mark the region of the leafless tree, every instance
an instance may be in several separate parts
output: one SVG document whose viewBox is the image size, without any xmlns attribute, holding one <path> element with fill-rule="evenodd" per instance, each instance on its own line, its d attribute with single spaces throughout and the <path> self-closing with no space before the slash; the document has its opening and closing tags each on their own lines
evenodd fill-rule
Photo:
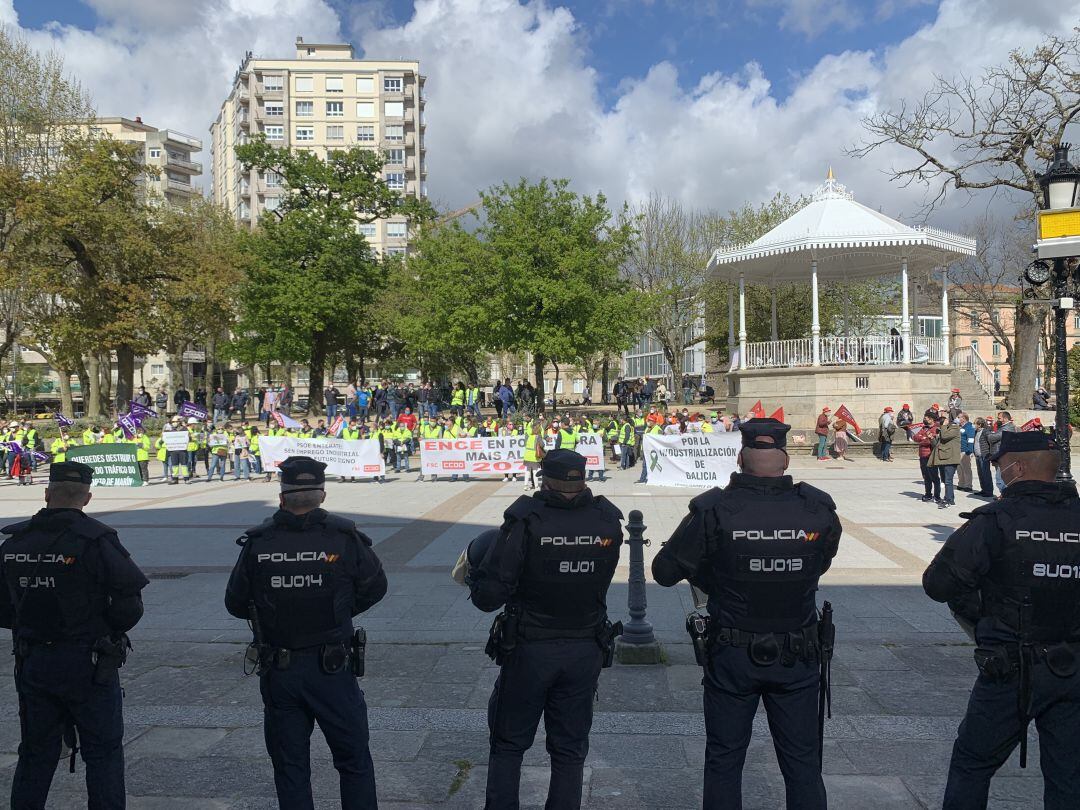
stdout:
<svg viewBox="0 0 1080 810">
<path fill-rule="evenodd" d="M 1034 209 L 1042 206 L 1037 179 L 1080 112 L 1080 27 L 1067 37 L 1051 36 L 1030 52 L 1013 50 L 1006 64 L 988 68 L 980 77 L 935 77 L 933 85 L 920 101 L 902 101 L 897 108 L 872 115 L 863 122 L 869 137 L 850 153 L 862 157 L 883 146 L 899 145 L 915 157 L 912 163 L 891 169 L 892 178 L 905 186 L 917 183 L 928 187 L 927 213 L 945 200 L 950 190 L 1016 192 L 1023 207 Z M 1018 300 L 1012 344 L 1009 405 L 1025 404 L 1035 384 L 1040 336 L 1045 332 L 1046 309 Z"/>
<path fill-rule="evenodd" d="M 679 203 L 654 193 L 647 200 L 630 211 L 638 235 L 624 269 L 625 275 L 646 298 L 649 306 L 649 331 L 660 344 L 672 372 L 674 384 L 684 371 L 685 348 L 691 343 L 694 324 L 702 315 L 701 291 L 705 280 L 705 270 L 712 246 L 703 216 L 685 211 Z"/>
</svg>

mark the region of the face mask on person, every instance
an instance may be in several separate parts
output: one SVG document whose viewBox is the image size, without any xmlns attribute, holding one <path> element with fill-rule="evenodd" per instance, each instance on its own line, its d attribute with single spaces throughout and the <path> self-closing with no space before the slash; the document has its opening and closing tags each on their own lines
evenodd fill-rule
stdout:
<svg viewBox="0 0 1080 810">
<path fill-rule="evenodd" d="M 1010 469 L 1020 462 L 1013 462 L 1003 468 L 999 468 L 998 472 L 1001 477 L 1002 482 L 1006 488 L 1013 484 L 1022 477 L 1022 474 L 1010 480 L 1006 480 L 1005 475 L 1005 471 Z"/>
</svg>

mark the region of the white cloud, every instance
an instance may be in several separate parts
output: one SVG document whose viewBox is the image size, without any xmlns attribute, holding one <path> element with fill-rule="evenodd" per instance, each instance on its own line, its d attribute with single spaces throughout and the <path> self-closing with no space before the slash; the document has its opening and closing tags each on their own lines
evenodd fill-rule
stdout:
<svg viewBox="0 0 1080 810">
<path fill-rule="evenodd" d="M 310 40 L 349 36 L 371 57 L 417 57 L 427 78 L 429 192 L 435 201 L 456 207 L 474 201 L 478 189 L 517 177 L 566 176 L 584 193 L 603 189 L 615 203 L 659 190 L 696 207 L 723 210 L 768 197 L 776 191 L 803 194 L 819 184 L 830 164 L 863 202 L 895 215 L 912 215 L 922 206 L 923 191 L 890 185 L 883 172 L 897 156 L 885 153 L 860 161 L 844 157 L 844 149 L 861 137 L 860 118 L 901 98 L 919 97 L 934 73 L 979 72 L 984 65 L 1002 62 L 1012 48 L 1032 46 L 1047 31 L 1067 32 L 1080 15 L 1080 0 L 1032 0 L 1020 6 L 1011 0 L 943 0 L 935 21 L 883 52 L 844 52 L 827 56 L 795 78 L 789 95 L 779 96 L 759 65 L 748 64 L 736 73 L 712 72 L 687 89 L 672 63 L 658 62 L 645 75 L 624 78 L 610 107 L 602 102 L 597 73 L 590 67 L 587 38 L 569 11 L 538 0 L 416 0 L 414 16 L 403 25 L 391 25 L 381 3 L 361 6 L 351 20 L 342 22 L 324 0 L 197 0 L 178 21 L 171 9 L 140 10 L 141 0 L 92 0 L 110 20 L 91 33 L 64 27 L 28 33 L 40 47 L 59 47 L 93 94 L 101 115 L 140 115 L 149 123 L 181 129 L 205 138 L 245 49 L 268 55 L 290 54 L 297 33 Z M 945 223 L 971 215 L 954 210 L 935 218 Z M 883 13 L 893 13 L 913 0 L 895 0 Z M 0 0 L 0 20 L 10 13 L 11 0 Z"/>
</svg>

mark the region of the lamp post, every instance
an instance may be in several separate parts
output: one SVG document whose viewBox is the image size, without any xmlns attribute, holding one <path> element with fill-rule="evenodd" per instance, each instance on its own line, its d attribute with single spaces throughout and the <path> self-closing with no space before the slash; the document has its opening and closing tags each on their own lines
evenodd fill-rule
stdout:
<svg viewBox="0 0 1080 810">
<path fill-rule="evenodd" d="M 1055 155 L 1046 172 L 1037 178 L 1042 196 L 1038 222 L 1039 238 L 1035 249 L 1040 260 L 1052 259 L 1052 269 L 1042 261 L 1033 262 L 1025 272 L 1026 279 L 1034 285 L 1052 281 L 1054 318 L 1056 419 L 1055 424 L 1056 439 L 1062 453 L 1062 461 L 1057 478 L 1063 482 L 1072 482 L 1069 428 L 1069 381 L 1067 335 L 1067 319 L 1074 306 L 1073 291 L 1077 286 L 1074 256 L 1080 255 L 1080 229 L 1076 226 L 1080 211 L 1080 171 L 1068 161 L 1069 143 L 1055 147 Z"/>
</svg>

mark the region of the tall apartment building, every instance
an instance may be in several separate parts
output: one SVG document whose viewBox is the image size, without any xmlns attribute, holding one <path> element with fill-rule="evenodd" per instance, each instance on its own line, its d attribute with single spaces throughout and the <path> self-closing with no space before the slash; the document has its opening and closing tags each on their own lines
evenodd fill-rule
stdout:
<svg viewBox="0 0 1080 810">
<path fill-rule="evenodd" d="M 141 180 L 149 193 L 163 199 L 171 205 L 183 206 L 192 198 L 203 194 L 197 182 L 202 173 L 202 164 L 192 159 L 193 154 L 201 152 L 203 145 L 201 140 L 174 130 L 160 130 L 143 122 L 141 118 L 106 117 L 94 119 L 89 126 L 90 132 L 105 135 L 122 142 L 140 144 L 143 148 L 143 158 L 146 164 L 159 170 L 156 177 L 148 177 Z"/>
<path fill-rule="evenodd" d="M 387 156 L 382 175 L 390 188 L 419 197 L 425 196 L 426 158 L 424 145 L 423 94 L 424 80 L 417 61 L 356 60 L 351 44 L 308 44 L 298 37 L 294 59 L 255 58 L 248 52 L 236 75 L 232 89 L 211 129 L 212 198 L 233 213 L 238 221 L 254 227 L 262 213 L 280 206 L 283 192 L 281 178 L 272 173 L 244 172 L 236 157 L 234 148 L 261 132 L 271 145 L 309 150 L 324 157 L 329 150 L 361 146 L 382 151 Z M 408 229 L 404 218 L 393 218 L 361 226 L 361 231 L 379 253 L 405 253 Z"/>
</svg>

